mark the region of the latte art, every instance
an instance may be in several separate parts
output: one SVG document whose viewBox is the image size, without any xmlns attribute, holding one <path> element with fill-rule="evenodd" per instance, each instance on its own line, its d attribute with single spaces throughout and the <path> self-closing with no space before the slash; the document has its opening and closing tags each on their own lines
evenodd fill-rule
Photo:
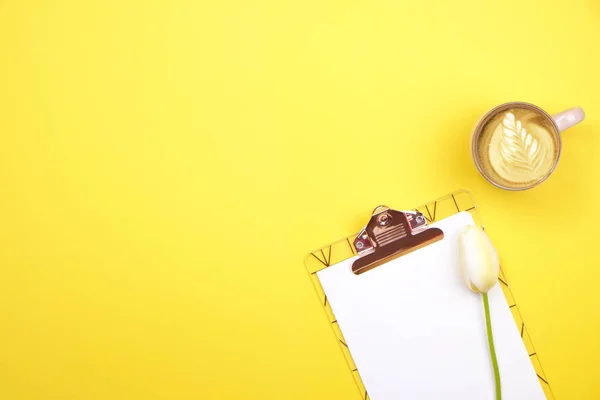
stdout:
<svg viewBox="0 0 600 400">
<path fill-rule="evenodd" d="M 559 154 L 559 138 L 554 126 L 545 115 L 533 109 L 525 108 L 513 108 L 501 111 L 489 119 L 482 128 L 477 147 L 477 155 L 485 174 L 507 187 L 516 188 L 525 187 L 544 179 L 551 173 Z"/>
<path fill-rule="evenodd" d="M 512 112 L 506 112 L 503 121 L 493 130 L 489 148 L 489 155 L 492 166 L 499 175 L 508 180 L 515 182 L 528 182 L 543 178 L 552 167 L 553 161 L 552 157 L 554 144 L 551 132 L 547 132 L 545 128 L 525 119 L 517 119 Z"/>
</svg>

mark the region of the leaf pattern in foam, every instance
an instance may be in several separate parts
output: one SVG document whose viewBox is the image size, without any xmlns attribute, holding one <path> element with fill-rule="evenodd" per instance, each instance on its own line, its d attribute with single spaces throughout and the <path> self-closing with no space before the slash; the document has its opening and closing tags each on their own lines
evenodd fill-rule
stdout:
<svg viewBox="0 0 600 400">
<path fill-rule="evenodd" d="M 527 132 L 521 121 L 516 119 L 512 112 L 506 113 L 502 123 L 503 134 L 500 148 L 501 160 L 502 166 L 506 169 L 512 169 L 516 168 L 525 172 L 536 172 L 540 167 L 544 159 L 543 151 L 536 138 Z"/>
</svg>

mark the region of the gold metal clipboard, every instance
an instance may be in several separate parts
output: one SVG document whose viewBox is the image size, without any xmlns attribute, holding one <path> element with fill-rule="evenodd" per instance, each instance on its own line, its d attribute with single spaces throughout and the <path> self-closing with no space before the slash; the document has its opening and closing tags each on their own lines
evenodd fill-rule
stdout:
<svg viewBox="0 0 600 400">
<path fill-rule="evenodd" d="M 366 400 L 370 398 L 356 366 L 316 273 L 349 258 L 358 256 L 353 265 L 352 269 L 355 274 L 359 274 L 409 252 L 425 246 L 443 238 L 443 233 L 438 229 L 426 225 L 451 216 L 462 211 L 470 213 L 478 226 L 484 228 L 471 194 L 463 189 L 448 195 L 411 210 L 400 212 L 381 206 L 376 208 L 367 226 L 360 232 L 327 245 L 308 254 L 305 259 L 305 265 L 320 301 L 358 388 L 360 398 Z M 541 386 L 547 399 L 554 400 L 554 396 L 517 305 L 503 270 L 501 267 L 499 282 L 518 328 Z"/>
</svg>

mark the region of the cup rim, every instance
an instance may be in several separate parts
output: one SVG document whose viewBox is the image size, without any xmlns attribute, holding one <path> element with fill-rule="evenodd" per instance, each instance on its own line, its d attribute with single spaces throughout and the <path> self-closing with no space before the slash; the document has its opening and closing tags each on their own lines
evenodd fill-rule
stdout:
<svg viewBox="0 0 600 400">
<path fill-rule="evenodd" d="M 557 166 L 562 152 L 562 140 L 558 126 L 552 116 L 540 107 L 530 103 L 524 102 L 517 101 L 500 104 L 488 111 L 479 121 L 474 130 L 471 149 L 474 162 L 479 173 L 491 184 L 501 189 L 511 191 L 522 191 L 534 188 L 542 183 L 553 173 Z M 500 112 L 512 108 L 523 108 L 532 110 L 540 113 L 550 122 L 554 129 L 553 133 L 557 139 L 558 143 L 558 154 L 551 168 L 544 177 L 528 186 L 520 187 L 507 187 L 493 180 L 494 179 L 485 172 L 478 157 L 477 146 L 478 140 L 481 135 L 482 128 L 491 118 Z"/>
</svg>

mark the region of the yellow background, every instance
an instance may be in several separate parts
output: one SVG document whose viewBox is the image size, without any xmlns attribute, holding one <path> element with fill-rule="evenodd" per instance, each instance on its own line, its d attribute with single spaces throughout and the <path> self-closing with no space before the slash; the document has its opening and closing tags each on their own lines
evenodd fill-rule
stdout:
<svg viewBox="0 0 600 400">
<path fill-rule="evenodd" d="M 373 207 L 382 203 L 399 208 L 413 207 L 462 187 L 471 190 L 502 259 L 509 280 L 557 399 L 600 399 L 600 295 L 600 244 L 600 136 L 600 4 L 596 1 L 358 1 L 338 0 L 158 1 L 0 0 L 0 399 L 359 399 L 356 389 L 303 266 L 306 252 L 360 229 Z M 532 101 L 552 113 L 579 104 L 587 111 L 587 120 L 564 135 L 564 151 L 558 170 L 545 184 L 529 192 L 511 193 L 495 189 L 478 176 L 469 155 L 470 132 L 479 116 L 492 106 L 510 100 Z"/>
</svg>

